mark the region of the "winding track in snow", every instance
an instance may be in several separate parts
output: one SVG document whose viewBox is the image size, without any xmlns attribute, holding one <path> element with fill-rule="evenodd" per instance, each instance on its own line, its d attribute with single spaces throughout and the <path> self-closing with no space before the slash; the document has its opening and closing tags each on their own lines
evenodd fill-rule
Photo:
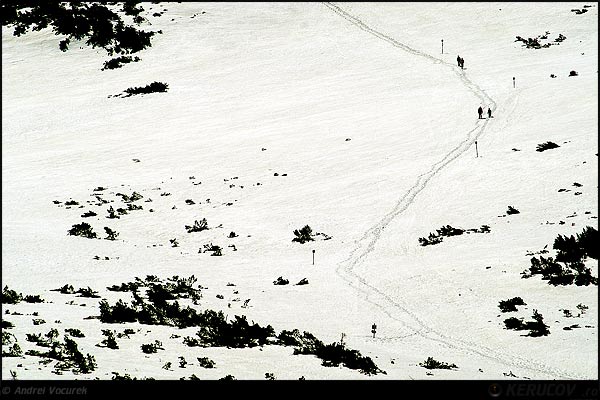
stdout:
<svg viewBox="0 0 600 400">
<path fill-rule="evenodd" d="M 490 119 L 485 119 L 482 124 L 478 123 L 467 134 L 466 138 L 450 151 L 440 160 L 432 165 L 428 171 L 418 176 L 417 181 L 396 203 L 393 209 L 386 214 L 382 219 L 364 233 L 348 257 L 339 264 L 336 271 L 350 286 L 363 293 L 365 300 L 377 306 L 387 315 L 423 338 L 441 343 L 453 349 L 478 355 L 508 366 L 512 366 L 563 379 L 586 379 L 584 377 L 531 360 L 495 350 L 477 343 L 448 336 L 430 327 L 405 305 L 400 300 L 394 299 L 370 284 L 353 270 L 362 263 L 373 250 L 383 231 L 392 221 L 412 204 L 415 198 L 427 185 L 430 180 L 446 166 L 469 149 L 484 132 Z M 451 68 L 466 87 L 483 102 L 490 104 L 490 108 L 495 112 L 496 102 L 483 90 L 466 76 L 463 70 L 452 64 L 423 52 L 412 48 L 372 28 L 356 17 L 348 13 L 334 3 L 324 2 L 327 8 L 364 31 L 411 54 L 425 58 L 435 63 Z M 390 340 L 401 339 L 413 334 L 395 338 L 387 338 Z"/>
</svg>

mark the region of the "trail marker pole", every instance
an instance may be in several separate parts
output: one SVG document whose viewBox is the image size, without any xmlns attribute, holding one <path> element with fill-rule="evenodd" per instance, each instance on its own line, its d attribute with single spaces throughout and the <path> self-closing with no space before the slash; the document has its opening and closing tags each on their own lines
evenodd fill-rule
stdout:
<svg viewBox="0 0 600 400">
<path fill-rule="evenodd" d="M 441 52 L 443 55 L 443 44 L 444 40 L 442 38 L 441 40 Z"/>
<path fill-rule="evenodd" d="M 477 141 L 475 141 L 476 155 L 477 158 L 478 156 L 478 152 Z"/>
<path fill-rule="evenodd" d="M 313 248 L 312 253 L 312 265 L 314 265 L 315 254 L 315 250 Z"/>
<path fill-rule="evenodd" d="M 513 77 L 513 88 L 517 87 L 516 86 L 515 81 L 515 77 Z"/>
</svg>

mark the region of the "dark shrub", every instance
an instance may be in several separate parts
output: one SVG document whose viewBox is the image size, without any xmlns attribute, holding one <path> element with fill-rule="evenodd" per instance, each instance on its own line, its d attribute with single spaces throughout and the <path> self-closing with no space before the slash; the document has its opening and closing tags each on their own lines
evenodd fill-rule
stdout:
<svg viewBox="0 0 600 400">
<path fill-rule="evenodd" d="M 570 70 L 569 76 L 578 76 L 578 73 L 576 71 L 572 70 L 571 72 Z"/>
<path fill-rule="evenodd" d="M 526 305 L 522 298 L 518 297 L 514 297 L 514 298 L 499 302 L 499 308 L 500 308 L 502 312 L 506 312 L 517 311 L 516 305 Z"/>
<path fill-rule="evenodd" d="M 199 366 L 203 368 L 214 368 L 215 366 L 215 362 L 206 357 L 198 357 L 197 359 L 199 363 Z"/>
<path fill-rule="evenodd" d="M 458 367 L 454 364 L 450 364 L 443 362 L 438 361 L 432 358 L 433 357 L 429 357 L 426 361 L 419 363 L 419 366 L 429 369 L 457 369 Z"/>
<path fill-rule="evenodd" d="M 289 280 L 285 279 L 280 276 L 272 283 L 275 285 L 285 285 L 289 284 Z"/>
<path fill-rule="evenodd" d="M 146 94 L 158 92 L 166 92 L 168 89 L 168 84 L 156 81 L 152 83 L 143 87 L 133 87 L 125 89 L 125 93 L 127 93 L 127 97 L 134 95 L 142 94 Z"/>
<path fill-rule="evenodd" d="M 149 354 L 156 353 L 158 349 L 163 350 L 165 349 L 163 348 L 162 347 L 162 343 L 156 339 L 154 343 L 147 344 L 143 344 L 142 343 L 141 348 L 144 353 Z"/>
<path fill-rule="evenodd" d="M 519 330 L 526 329 L 524 323 L 523 325 L 522 319 L 518 319 L 514 317 L 510 317 L 512 318 L 505 319 L 504 322 L 506 329 L 510 329 Z"/>
<path fill-rule="evenodd" d="M 508 210 L 505 212 L 509 215 L 515 214 L 519 214 L 520 212 L 520 211 L 516 209 L 511 206 L 508 206 Z"/>
<path fill-rule="evenodd" d="M 14 324 L 9 321 L 3 319 L 1 324 L 1 328 L 3 329 L 7 329 L 14 328 Z"/>
<path fill-rule="evenodd" d="M 70 329 L 65 329 L 65 333 L 66 333 L 74 337 L 80 337 L 78 338 L 85 337 L 85 336 L 79 329 L 73 328 L 68 328 Z"/>
<path fill-rule="evenodd" d="M 1 303 L 4 304 L 16 304 L 23 300 L 23 298 L 22 294 L 16 292 L 16 291 L 8 289 L 8 286 L 5 286 L 2 293 L 2 299 Z"/>
<path fill-rule="evenodd" d="M 99 304 L 100 314 L 100 321 L 105 323 L 128 322 L 137 322 L 137 314 L 136 310 L 129 307 L 121 300 L 118 300 L 116 304 L 112 308 L 108 303 L 104 298 Z"/>
<path fill-rule="evenodd" d="M 308 278 L 304 278 L 300 280 L 296 285 L 304 285 L 309 284 L 308 280 L 306 279 Z"/>
<path fill-rule="evenodd" d="M 105 335 L 105 339 L 102 340 L 101 345 L 108 348 L 113 349 L 119 349 L 119 347 L 115 339 L 114 332 L 115 331 L 108 330 L 104 330 L 103 328 L 102 333 L 104 337 Z"/>
<path fill-rule="evenodd" d="M 543 320 L 543 316 L 536 311 L 538 310 L 533 310 L 533 317 L 534 321 L 530 321 L 526 323 L 526 328 L 531 330 L 527 336 L 547 336 L 550 332 L 547 325 L 544 324 Z"/>
<path fill-rule="evenodd" d="M 547 142 L 540 144 L 537 145 L 536 151 L 541 152 L 546 150 L 561 147 L 555 143 L 551 142 L 552 141 L 547 141 Z"/>
<path fill-rule="evenodd" d="M 572 235 L 568 237 L 566 236 L 559 235 L 555 239 L 553 246 L 554 249 L 559 251 L 558 252 L 556 257 L 556 261 L 563 262 L 576 262 L 581 260 L 585 255 L 585 250 L 581 249 L 580 245 L 574 236 Z"/>
<path fill-rule="evenodd" d="M 66 284 L 62 287 L 57 289 L 51 289 L 51 291 L 57 291 L 61 293 L 62 294 L 74 294 L 75 292 L 75 291 L 72 285 L 68 284 Z"/>
<path fill-rule="evenodd" d="M 107 227 L 104 227 L 104 229 L 107 235 L 106 240 L 116 240 L 117 236 L 118 238 L 119 233 Z"/>
<path fill-rule="evenodd" d="M 30 303 L 40 303 L 44 302 L 44 299 L 41 298 L 40 295 L 26 295 L 23 299 L 23 301 Z"/>
<path fill-rule="evenodd" d="M 86 218 L 86 217 L 90 217 L 97 216 L 97 214 L 96 213 L 92 211 L 89 211 L 81 215 L 81 217 Z"/>
<path fill-rule="evenodd" d="M 139 57 L 132 58 L 131 56 L 121 56 L 109 60 L 105 62 L 103 68 L 100 69 L 102 70 L 111 69 L 115 69 L 120 68 L 125 64 L 133 62 L 137 62 L 141 60 Z"/>
<path fill-rule="evenodd" d="M 68 230 L 68 235 L 80 236 L 88 238 L 97 238 L 97 236 L 95 232 L 93 232 L 92 227 L 87 223 L 83 222 L 80 224 L 74 224 L 70 230 Z"/>
<path fill-rule="evenodd" d="M 199 223 L 196 219 L 193 226 L 184 225 L 188 233 L 197 232 L 210 229 L 207 226 L 207 222 L 205 218 L 203 218 Z"/>
<path fill-rule="evenodd" d="M 78 297 L 95 298 L 100 298 L 97 291 L 95 291 L 89 287 L 87 288 L 80 288 L 76 293 L 80 294 L 79 295 Z"/>
<path fill-rule="evenodd" d="M 293 232 L 296 237 L 291 240 L 294 242 L 298 242 L 302 244 L 308 241 L 314 241 L 313 237 L 312 236 L 312 229 L 307 225 L 305 226 L 299 230 L 294 230 Z"/>
</svg>

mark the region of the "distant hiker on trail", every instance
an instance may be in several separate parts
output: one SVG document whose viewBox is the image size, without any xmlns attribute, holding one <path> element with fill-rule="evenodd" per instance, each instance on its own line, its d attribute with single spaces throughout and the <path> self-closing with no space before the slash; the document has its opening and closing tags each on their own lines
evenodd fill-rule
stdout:
<svg viewBox="0 0 600 400">
<path fill-rule="evenodd" d="M 483 111 L 482 107 L 480 106 L 478 109 L 479 119 L 482 119 Z"/>
<path fill-rule="evenodd" d="M 460 64 L 461 69 L 464 69 L 464 59 L 462 58 L 461 57 Z"/>
<path fill-rule="evenodd" d="M 491 108 L 488 107 L 487 114 L 488 114 L 488 118 L 491 118 L 492 117 L 492 113 Z"/>
<path fill-rule="evenodd" d="M 461 58 L 459 54 L 457 57 L 457 64 L 460 68 L 461 64 Z"/>
<path fill-rule="evenodd" d="M 371 331 L 373 335 L 373 338 L 375 338 L 376 331 L 377 327 L 375 323 L 372 325 L 372 329 Z"/>
</svg>

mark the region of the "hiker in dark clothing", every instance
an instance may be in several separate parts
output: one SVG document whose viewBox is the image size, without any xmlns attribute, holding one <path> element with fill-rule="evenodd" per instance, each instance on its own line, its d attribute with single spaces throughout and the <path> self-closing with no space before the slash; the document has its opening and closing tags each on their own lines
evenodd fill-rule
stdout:
<svg viewBox="0 0 600 400">
<path fill-rule="evenodd" d="M 478 109 L 479 119 L 482 119 L 483 111 L 482 107 L 480 106 Z"/>
<path fill-rule="evenodd" d="M 492 113 L 491 108 L 488 108 L 487 112 L 488 116 L 488 118 L 491 118 L 492 117 Z"/>
<path fill-rule="evenodd" d="M 461 61 L 460 65 L 461 69 L 464 69 L 464 59 L 462 58 L 461 57 Z"/>
<path fill-rule="evenodd" d="M 458 54 L 457 59 L 457 64 L 460 68 L 461 64 L 461 58 Z"/>
</svg>

